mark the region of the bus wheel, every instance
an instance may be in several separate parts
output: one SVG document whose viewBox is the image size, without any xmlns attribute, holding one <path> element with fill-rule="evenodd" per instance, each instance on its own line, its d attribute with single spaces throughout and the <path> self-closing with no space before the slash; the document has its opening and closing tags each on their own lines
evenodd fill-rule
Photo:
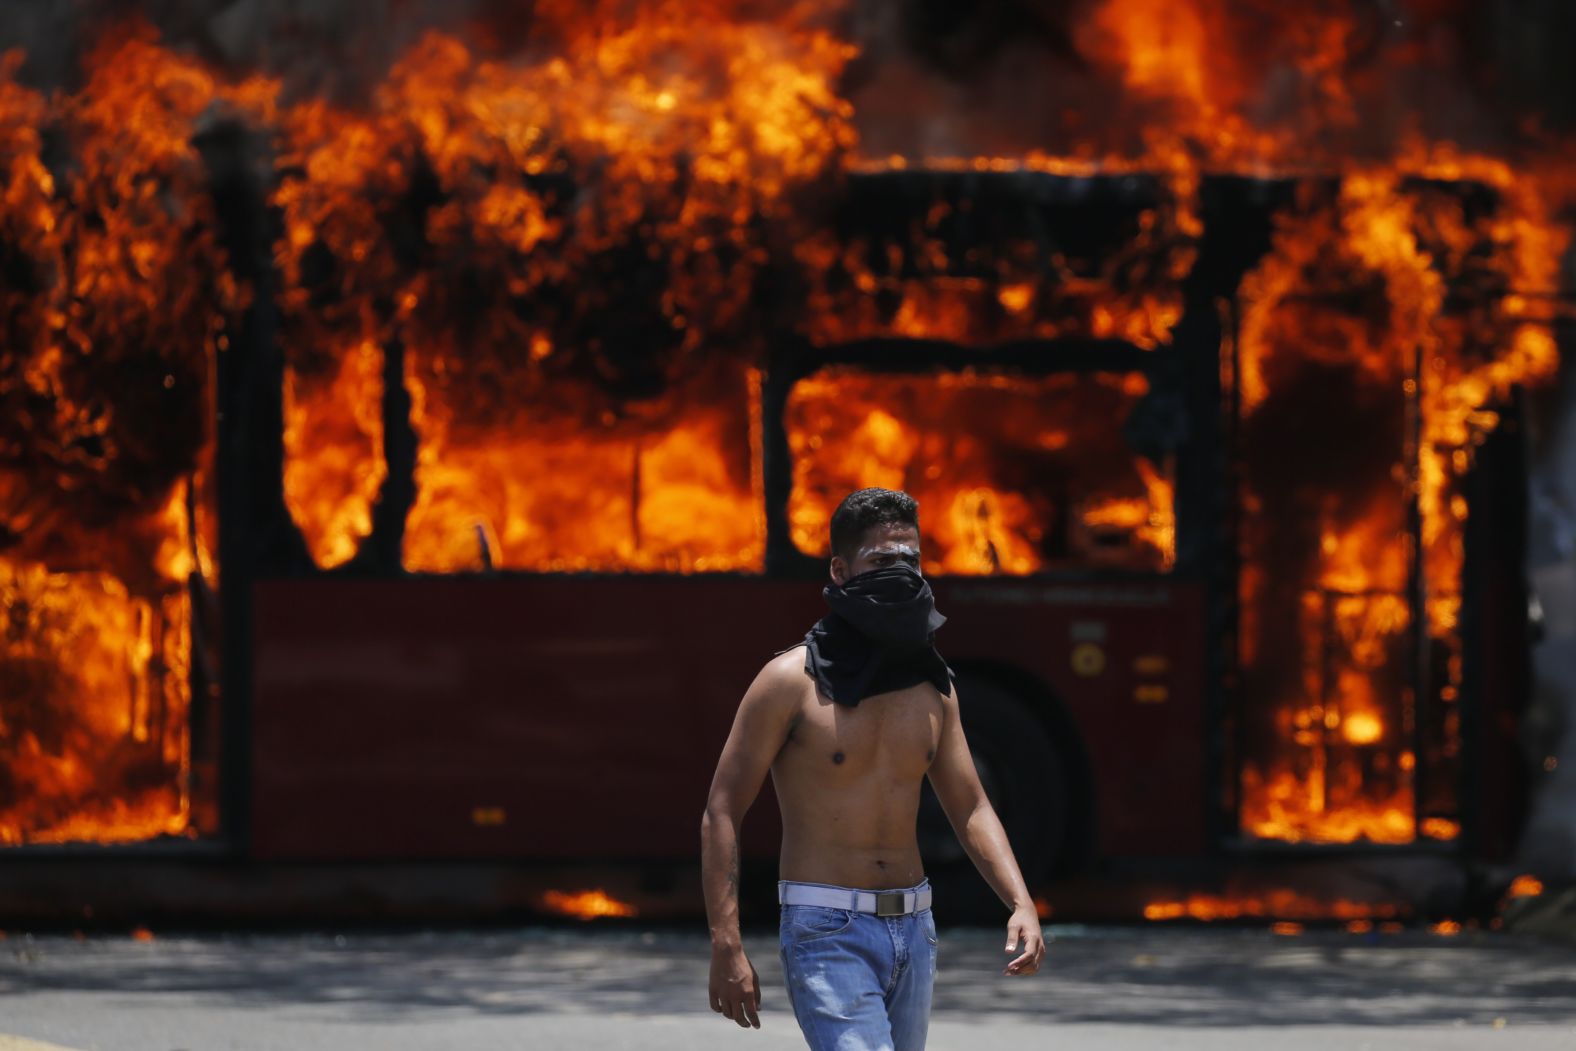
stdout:
<svg viewBox="0 0 1576 1051">
<path fill-rule="evenodd" d="M 964 679 L 960 688 L 962 724 L 982 787 L 1001 820 L 1023 875 L 1032 889 L 1045 877 L 1067 840 L 1072 801 L 1068 796 L 1069 782 L 1063 758 L 1041 722 L 1017 696 L 987 679 Z M 965 897 L 972 900 L 983 887 L 990 903 L 997 900 L 974 872 L 927 779 L 923 786 L 918 825 L 919 847 L 933 882 L 976 884 Z"/>
</svg>

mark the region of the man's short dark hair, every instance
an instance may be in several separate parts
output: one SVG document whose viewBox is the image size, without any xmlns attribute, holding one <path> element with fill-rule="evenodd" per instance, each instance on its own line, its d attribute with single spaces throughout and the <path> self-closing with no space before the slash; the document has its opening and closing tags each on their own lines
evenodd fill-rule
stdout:
<svg viewBox="0 0 1576 1051">
<path fill-rule="evenodd" d="M 856 556 L 859 544 L 869 529 L 878 525 L 893 523 L 909 525 L 918 530 L 918 505 L 914 498 L 902 491 L 871 487 L 850 493 L 839 505 L 831 517 L 830 526 L 831 549 L 833 554 L 850 560 Z"/>
</svg>

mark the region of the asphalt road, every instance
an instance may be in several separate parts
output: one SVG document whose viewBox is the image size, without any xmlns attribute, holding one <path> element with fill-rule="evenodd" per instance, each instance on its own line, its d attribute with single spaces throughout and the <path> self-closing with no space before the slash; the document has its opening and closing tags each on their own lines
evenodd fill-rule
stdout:
<svg viewBox="0 0 1576 1051">
<path fill-rule="evenodd" d="M 770 935 L 746 940 L 765 987 L 761 1031 L 743 1031 L 706 1009 L 707 945 L 699 933 L 588 928 L 424 933 L 88 937 L 11 935 L 0 943 L 0 1051 L 38 1051 L 39 1044 L 92 1051 L 423 1049 L 790 1049 L 803 1047 L 783 995 L 775 941 Z M 935 1051 L 984 1051 L 997 1048 L 1188 1049 L 1563 1049 L 1576 1048 L 1576 949 L 1472 931 L 1450 939 L 1419 932 L 1355 935 L 1336 930 L 1283 937 L 1262 929 L 1052 928 L 1057 935 L 1040 976 L 1008 979 L 999 975 L 1006 958 L 995 930 L 944 930 L 930 1046 Z"/>
</svg>

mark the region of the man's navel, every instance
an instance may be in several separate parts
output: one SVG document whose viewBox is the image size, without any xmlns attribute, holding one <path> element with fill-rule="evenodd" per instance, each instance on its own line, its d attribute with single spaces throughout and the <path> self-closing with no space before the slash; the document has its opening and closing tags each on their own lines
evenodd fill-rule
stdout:
<svg viewBox="0 0 1576 1051">
<path fill-rule="evenodd" d="M 845 756 L 842 751 L 835 751 L 831 757 L 834 764 L 840 764 L 844 762 Z"/>
</svg>

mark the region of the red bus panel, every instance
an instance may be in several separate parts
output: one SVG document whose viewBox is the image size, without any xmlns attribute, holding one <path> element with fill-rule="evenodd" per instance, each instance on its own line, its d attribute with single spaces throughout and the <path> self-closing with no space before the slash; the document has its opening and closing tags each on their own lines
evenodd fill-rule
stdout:
<svg viewBox="0 0 1576 1051">
<path fill-rule="evenodd" d="M 698 856 L 700 818 L 714 765 L 740 696 L 771 653 L 797 641 L 823 609 L 815 581 L 723 576 L 512 576 L 260 580 L 255 584 L 252 824 L 253 856 L 280 859 L 391 859 L 692 860 Z M 937 582 L 938 604 L 950 617 L 940 648 L 960 671 L 965 709 L 969 676 L 1008 666 L 1035 677 L 1062 701 L 1078 728 L 1092 768 L 1098 851 L 1106 856 L 1196 854 L 1204 848 L 1202 588 L 1165 580 L 1112 583 L 950 578 Z M 755 858 L 776 856 L 779 827 L 769 778 L 745 825 L 744 851 Z"/>
</svg>

